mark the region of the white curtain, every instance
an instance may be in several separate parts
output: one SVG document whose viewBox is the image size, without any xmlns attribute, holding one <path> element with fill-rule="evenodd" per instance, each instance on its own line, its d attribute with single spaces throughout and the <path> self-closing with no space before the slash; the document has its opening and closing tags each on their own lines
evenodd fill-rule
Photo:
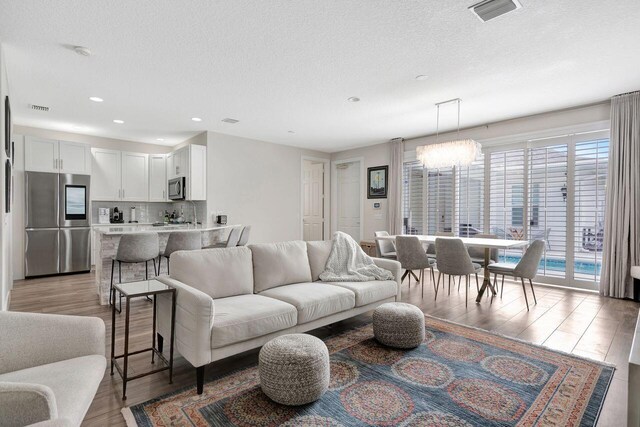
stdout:
<svg viewBox="0 0 640 427">
<path fill-rule="evenodd" d="M 400 138 L 391 139 L 391 150 L 389 174 L 388 214 L 389 220 L 389 232 L 391 235 L 402 234 L 402 182 L 404 151 L 404 140 Z"/>
<path fill-rule="evenodd" d="M 606 198 L 605 237 L 600 286 L 600 293 L 605 296 L 620 298 L 633 298 L 633 283 L 630 273 L 631 266 L 640 265 L 640 238 L 638 234 L 640 227 L 640 91 L 613 97 L 611 104 L 611 131 Z"/>
</svg>

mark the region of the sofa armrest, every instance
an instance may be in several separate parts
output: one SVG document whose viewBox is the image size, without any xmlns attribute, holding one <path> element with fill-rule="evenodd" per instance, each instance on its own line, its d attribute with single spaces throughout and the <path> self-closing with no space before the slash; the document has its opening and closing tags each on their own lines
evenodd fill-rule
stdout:
<svg viewBox="0 0 640 427">
<path fill-rule="evenodd" d="M 49 387 L 43 385 L 11 382 L 0 382 L 0 410 L 2 425 L 17 425 L 22 426 L 40 422 L 57 418 L 57 408 L 54 393 Z"/>
<path fill-rule="evenodd" d="M 176 289 L 175 349 L 196 368 L 211 363 L 211 333 L 214 317 L 214 300 L 207 294 L 188 285 L 166 276 L 156 279 Z M 168 341 L 170 337 L 171 305 L 171 296 L 167 294 L 161 294 L 158 299 L 157 320 L 159 333 Z"/>
<path fill-rule="evenodd" d="M 105 355 L 105 324 L 100 318 L 92 317 L 13 312 L 0 312 L 0 368 L 0 373 L 5 373 L 88 355 Z"/>
<path fill-rule="evenodd" d="M 396 301 L 399 301 L 401 297 L 401 271 L 402 271 L 400 262 L 391 259 L 381 258 L 371 258 L 378 267 L 391 271 L 397 283 L 397 288 Z"/>
</svg>

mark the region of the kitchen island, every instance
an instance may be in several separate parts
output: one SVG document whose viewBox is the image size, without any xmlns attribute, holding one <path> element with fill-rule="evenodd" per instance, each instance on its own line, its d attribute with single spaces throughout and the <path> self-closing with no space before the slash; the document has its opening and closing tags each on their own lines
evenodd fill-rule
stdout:
<svg viewBox="0 0 640 427">
<path fill-rule="evenodd" d="M 166 245 L 169 234 L 173 232 L 180 232 L 197 230 L 201 232 L 202 238 L 202 247 L 225 241 L 229 230 L 240 225 L 222 225 L 208 226 L 185 224 L 174 224 L 156 227 L 152 225 L 140 224 L 95 224 L 93 230 L 96 290 L 99 296 L 101 305 L 107 305 L 109 300 L 109 292 L 111 280 L 111 270 L 112 260 L 116 253 L 120 239 L 123 234 L 150 232 L 159 233 L 159 250 L 163 251 Z M 122 271 L 122 282 L 145 280 L 145 263 L 134 264 L 124 263 L 121 265 Z M 153 263 L 149 261 L 149 278 L 154 278 Z M 163 262 L 160 274 L 167 274 L 167 263 Z M 114 283 L 118 282 L 118 271 L 116 265 Z"/>
</svg>

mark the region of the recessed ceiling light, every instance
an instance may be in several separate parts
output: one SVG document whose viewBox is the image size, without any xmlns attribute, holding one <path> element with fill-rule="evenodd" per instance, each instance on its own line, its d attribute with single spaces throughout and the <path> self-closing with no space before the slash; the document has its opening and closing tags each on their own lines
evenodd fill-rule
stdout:
<svg viewBox="0 0 640 427">
<path fill-rule="evenodd" d="M 125 122 L 122 120 L 118 119 L 114 119 L 113 122 L 117 124 L 122 124 Z"/>
<path fill-rule="evenodd" d="M 92 53 L 90 49 L 86 47 L 80 46 L 74 46 L 73 49 L 78 55 L 85 56 L 87 57 L 92 55 Z"/>
<path fill-rule="evenodd" d="M 192 121 L 197 122 L 201 122 L 202 120 L 203 119 L 196 117 L 191 118 Z"/>
<path fill-rule="evenodd" d="M 234 124 L 239 122 L 239 120 L 231 118 L 225 118 L 220 121 L 231 124 Z"/>
<path fill-rule="evenodd" d="M 165 140 L 162 138 L 157 138 L 156 140 L 161 142 Z"/>
<path fill-rule="evenodd" d="M 346 100 L 348 100 L 348 102 L 359 102 L 360 100 L 360 98 L 356 97 L 350 97 Z"/>
<path fill-rule="evenodd" d="M 295 131 L 289 130 L 288 133 L 293 134 L 295 133 Z"/>
<path fill-rule="evenodd" d="M 88 98 L 90 99 L 90 100 L 94 102 L 100 103 L 104 101 L 102 98 L 93 96 Z"/>
<path fill-rule="evenodd" d="M 81 131 L 83 130 L 87 130 L 87 128 L 83 126 L 82 126 L 75 125 L 71 127 L 75 130 L 79 130 Z"/>
<path fill-rule="evenodd" d="M 418 75 L 414 78 L 419 81 L 427 80 L 428 78 L 428 76 L 426 75 Z"/>
</svg>

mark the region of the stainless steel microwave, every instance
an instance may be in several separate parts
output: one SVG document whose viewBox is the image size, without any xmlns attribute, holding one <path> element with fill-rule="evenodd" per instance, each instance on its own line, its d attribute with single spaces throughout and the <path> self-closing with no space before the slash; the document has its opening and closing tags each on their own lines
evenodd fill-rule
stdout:
<svg viewBox="0 0 640 427">
<path fill-rule="evenodd" d="M 177 177 L 179 178 L 170 179 L 168 182 L 168 196 L 170 200 L 185 200 L 186 196 L 186 190 L 185 185 L 186 181 L 185 177 Z"/>
</svg>

